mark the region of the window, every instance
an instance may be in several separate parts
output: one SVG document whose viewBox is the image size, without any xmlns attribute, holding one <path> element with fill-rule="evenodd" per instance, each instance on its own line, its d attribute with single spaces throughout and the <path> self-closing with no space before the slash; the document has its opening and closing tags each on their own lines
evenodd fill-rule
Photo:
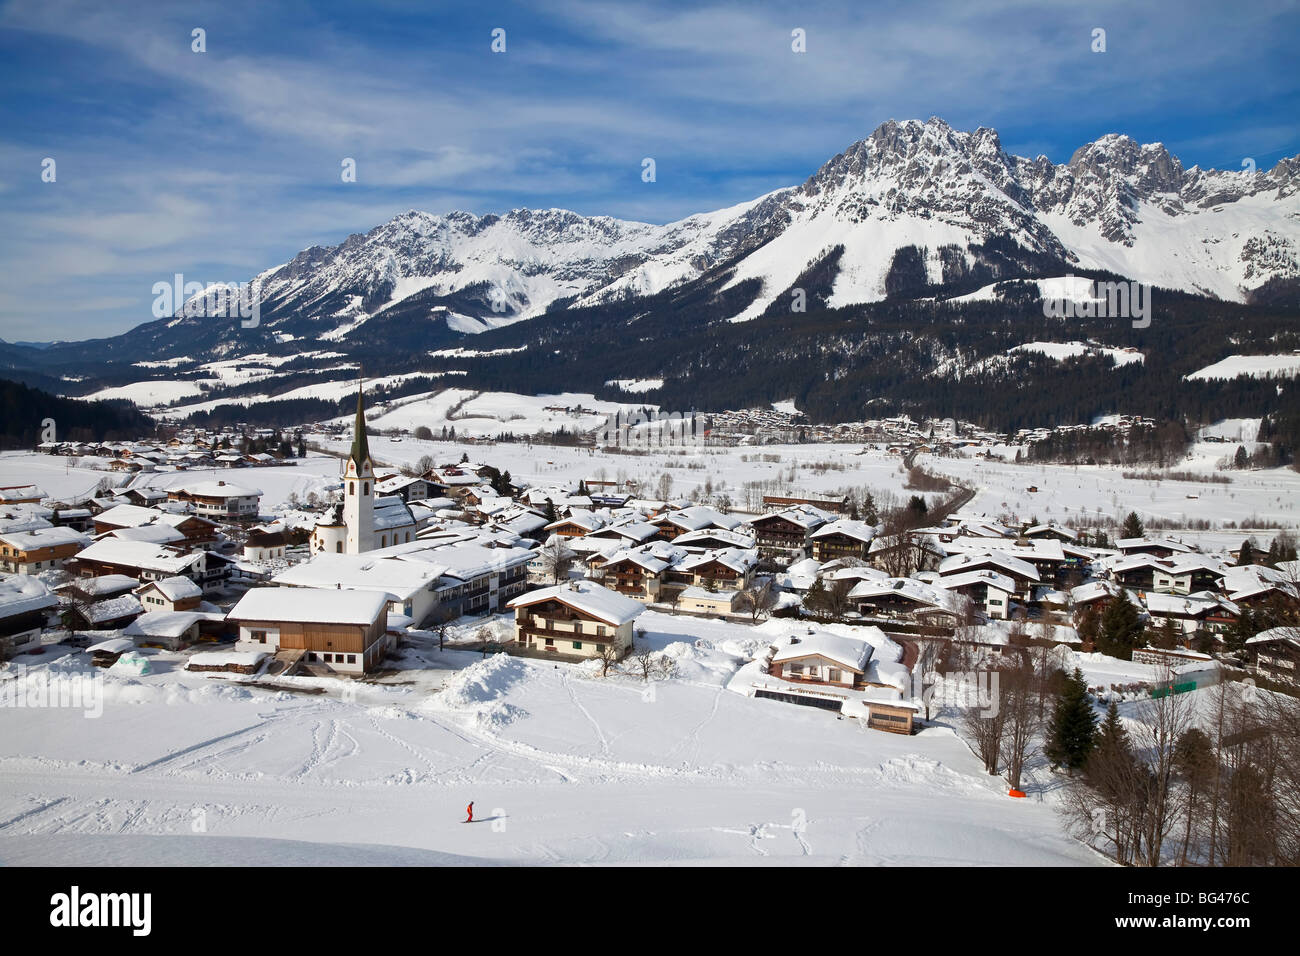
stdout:
<svg viewBox="0 0 1300 956">
<path fill-rule="evenodd" d="M 841 670 L 834 668 L 829 669 L 829 682 L 841 682 L 842 679 Z"/>
<path fill-rule="evenodd" d="M 582 650 L 582 642 L 578 641 L 573 641 L 572 644 L 573 649 L 578 650 Z"/>
<path fill-rule="evenodd" d="M 549 637 L 545 638 L 545 646 L 548 648 L 554 648 L 554 639 Z"/>
<path fill-rule="evenodd" d="M 348 482 L 348 495 L 355 495 L 355 482 Z"/>
<path fill-rule="evenodd" d="M 352 654 L 346 655 L 346 660 L 348 664 L 354 664 L 356 655 Z"/>
<path fill-rule="evenodd" d="M 603 654 L 605 650 L 605 644 L 597 644 L 594 645 L 597 655 Z"/>
<path fill-rule="evenodd" d="M 369 495 L 369 483 L 364 481 L 363 486 L 363 495 Z"/>
<path fill-rule="evenodd" d="M 250 632 L 250 638 L 253 642 L 262 643 L 266 643 L 267 633 L 263 630 L 255 630 Z"/>
<path fill-rule="evenodd" d="M 336 542 L 336 553 L 343 553 L 343 542 L 339 541 L 340 542 Z"/>
</svg>

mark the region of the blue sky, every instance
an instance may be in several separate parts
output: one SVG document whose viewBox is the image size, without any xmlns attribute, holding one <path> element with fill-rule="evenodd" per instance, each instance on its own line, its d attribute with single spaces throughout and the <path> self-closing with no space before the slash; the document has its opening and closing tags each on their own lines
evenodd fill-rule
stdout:
<svg viewBox="0 0 1300 956">
<path fill-rule="evenodd" d="M 957 129 L 994 126 L 1009 152 L 1065 162 L 1076 147 L 1110 131 L 1165 144 L 1188 165 L 1237 169 L 1248 156 L 1263 169 L 1300 152 L 1299 8 L 1295 2 L 1121 2 L 673 3 L 662 0 L 564 0 L 542 3 L 77 2 L 18 0 L 0 5 L 0 212 L 1 217 L 0 338 L 14 341 L 109 336 L 151 319 L 152 285 L 181 271 L 190 282 L 241 281 L 313 244 L 332 245 L 408 209 L 486 213 L 530 205 L 659 222 L 736 203 L 806 178 L 823 163 L 886 120 L 941 116 Z M 656 158 L 656 182 L 641 182 L 641 160 Z M 357 182 L 342 183 L 340 162 L 356 159 Z M 806 54 L 790 51 L 794 28 L 806 30 Z M 191 30 L 205 29 L 207 52 L 191 51 Z M 506 30 L 506 52 L 492 53 L 492 29 Z M 41 163 L 55 158 L 57 181 L 41 182 Z M 1106 30 L 1106 53 L 1089 49 L 1097 26 Z"/>
</svg>

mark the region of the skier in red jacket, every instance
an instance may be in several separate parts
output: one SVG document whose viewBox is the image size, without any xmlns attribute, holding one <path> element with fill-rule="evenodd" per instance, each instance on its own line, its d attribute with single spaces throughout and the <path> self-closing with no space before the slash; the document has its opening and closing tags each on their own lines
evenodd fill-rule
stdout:
<svg viewBox="0 0 1300 956">
<path fill-rule="evenodd" d="M 473 802 L 471 801 L 467 807 L 467 816 L 466 823 L 473 822 Z"/>
</svg>

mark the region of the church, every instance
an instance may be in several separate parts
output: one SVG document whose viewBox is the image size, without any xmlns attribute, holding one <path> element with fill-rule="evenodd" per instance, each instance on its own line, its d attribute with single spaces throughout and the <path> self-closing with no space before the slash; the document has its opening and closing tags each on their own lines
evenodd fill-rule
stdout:
<svg viewBox="0 0 1300 956">
<path fill-rule="evenodd" d="M 379 496 L 376 492 L 376 479 L 367 439 L 362 390 L 359 385 L 353 443 L 344 469 L 342 501 L 330 507 L 314 527 L 311 538 L 311 553 L 337 553 L 358 554 L 410 542 L 416 538 L 418 522 L 408 505 L 400 496 Z"/>
</svg>

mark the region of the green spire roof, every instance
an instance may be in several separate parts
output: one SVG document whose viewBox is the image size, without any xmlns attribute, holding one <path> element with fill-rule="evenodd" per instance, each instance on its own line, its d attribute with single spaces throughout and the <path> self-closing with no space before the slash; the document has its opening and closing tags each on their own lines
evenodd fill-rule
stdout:
<svg viewBox="0 0 1300 956">
<path fill-rule="evenodd" d="M 360 383 L 358 387 L 356 417 L 354 427 L 354 437 L 350 457 L 359 472 L 361 469 L 362 463 L 370 459 L 362 394 L 362 388 Z"/>
</svg>

